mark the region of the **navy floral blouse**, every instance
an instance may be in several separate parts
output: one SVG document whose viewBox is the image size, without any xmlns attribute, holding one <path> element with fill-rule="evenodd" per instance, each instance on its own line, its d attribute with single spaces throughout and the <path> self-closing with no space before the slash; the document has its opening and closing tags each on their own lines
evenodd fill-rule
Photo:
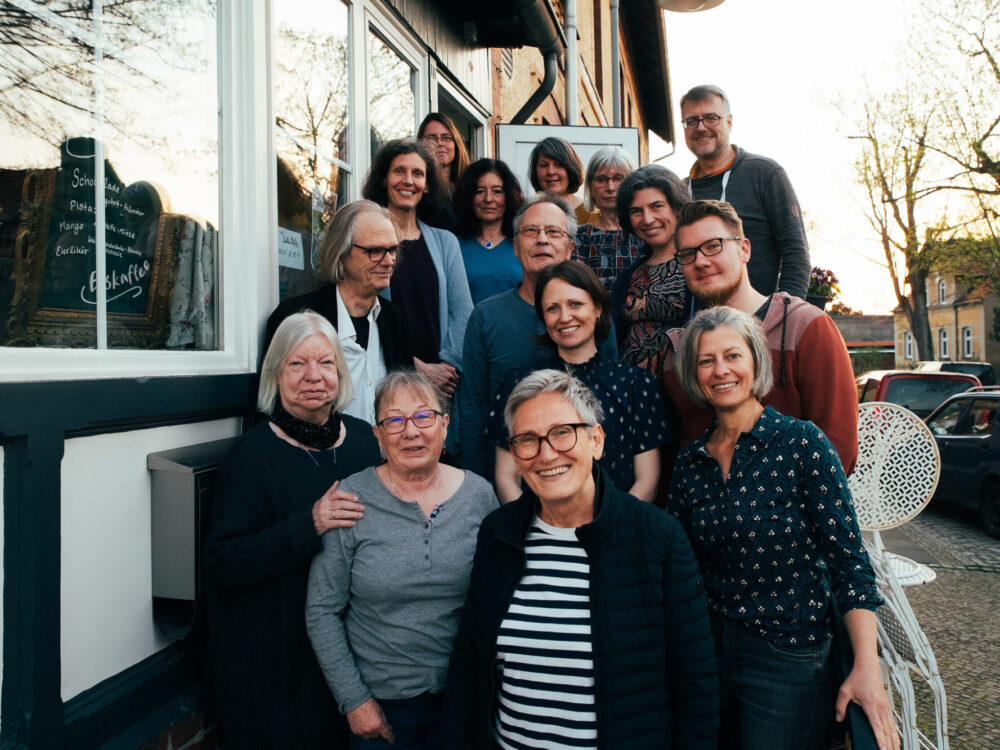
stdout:
<svg viewBox="0 0 1000 750">
<path fill-rule="evenodd" d="M 862 541 L 845 474 L 833 445 L 813 423 L 784 416 L 768 406 L 750 431 L 741 435 L 736 445 L 728 480 L 724 484 L 720 465 L 705 449 L 710 430 L 680 452 L 673 475 L 667 508 L 686 529 L 704 578 L 710 608 L 718 615 L 738 622 L 777 646 L 800 646 L 819 642 L 830 636 L 829 596 L 820 561 L 825 560 L 841 612 L 859 608 L 873 610 L 882 603 L 875 586 L 874 573 Z"/>
<path fill-rule="evenodd" d="M 657 448 L 673 439 L 675 434 L 655 381 L 646 371 L 616 360 L 604 359 L 599 352 L 587 361 L 579 364 L 567 363 L 556 356 L 536 366 L 535 370 L 547 367 L 566 370 L 579 379 L 593 392 L 604 413 L 602 424 L 606 437 L 603 456 L 596 463 L 603 467 L 618 488 L 627 493 L 635 482 L 634 459 L 635 455 Z M 490 436 L 497 446 L 506 449 L 508 437 L 503 417 L 504 408 L 512 390 L 531 370 L 514 369 L 507 373 L 495 399 L 489 422 Z"/>
</svg>

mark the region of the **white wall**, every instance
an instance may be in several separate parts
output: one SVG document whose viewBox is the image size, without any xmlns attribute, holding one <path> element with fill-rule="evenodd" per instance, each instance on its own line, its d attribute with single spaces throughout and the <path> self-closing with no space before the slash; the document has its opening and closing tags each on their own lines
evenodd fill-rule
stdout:
<svg viewBox="0 0 1000 750">
<path fill-rule="evenodd" d="M 171 643 L 157 635 L 152 615 L 150 474 L 146 467 L 146 454 L 238 435 L 241 423 L 236 418 L 209 422 L 71 439 L 66 441 L 62 464 L 61 571 L 61 694 L 64 701 L 130 667 Z"/>
</svg>

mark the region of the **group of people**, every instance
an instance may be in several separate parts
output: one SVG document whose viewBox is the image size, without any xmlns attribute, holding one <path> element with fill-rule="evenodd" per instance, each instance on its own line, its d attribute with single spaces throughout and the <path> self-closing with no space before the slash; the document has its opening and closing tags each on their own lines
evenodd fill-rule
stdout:
<svg viewBox="0 0 1000 750">
<path fill-rule="evenodd" d="M 554 137 L 539 142 L 529 161 L 530 199 L 502 160 L 470 161 L 460 134 L 446 115 L 429 114 L 412 140 L 389 141 L 375 155 L 360 199 L 335 212 L 318 251 L 325 287 L 281 303 L 268 319 L 257 406 L 266 419 L 245 434 L 220 475 L 203 556 L 208 592 L 210 669 L 224 731 L 232 748 L 718 748 L 816 750 L 852 701 L 866 712 L 880 748 L 898 750 L 898 738 L 878 667 L 874 611 L 881 603 L 846 485 L 857 454 L 857 406 L 847 349 L 828 315 L 800 299 L 809 265 L 797 202 L 779 165 L 729 144 L 732 116 L 722 89 L 702 85 L 681 99 L 685 138 L 697 160 L 687 181 L 656 165 L 637 167 L 621 148 L 601 148 L 584 168 L 571 145 Z M 830 656 L 834 610 L 843 613 L 854 667 L 835 681 Z"/>
</svg>

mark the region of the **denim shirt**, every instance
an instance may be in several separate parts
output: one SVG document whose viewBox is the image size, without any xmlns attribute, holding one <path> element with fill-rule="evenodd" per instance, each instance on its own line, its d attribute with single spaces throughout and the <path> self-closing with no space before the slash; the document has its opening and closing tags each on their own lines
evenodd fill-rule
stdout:
<svg viewBox="0 0 1000 750">
<path fill-rule="evenodd" d="M 816 643 L 831 635 L 828 610 L 830 593 L 821 561 L 825 562 L 841 612 L 859 608 L 873 610 L 882 603 L 875 586 L 874 573 L 863 544 L 845 475 L 833 445 L 814 424 L 783 415 L 768 406 L 750 431 L 738 437 L 727 482 L 723 482 L 720 465 L 705 449 L 711 429 L 680 452 L 673 476 L 667 508 L 685 527 L 703 575 L 712 612 L 739 623 L 776 645 L 799 646 Z"/>
</svg>

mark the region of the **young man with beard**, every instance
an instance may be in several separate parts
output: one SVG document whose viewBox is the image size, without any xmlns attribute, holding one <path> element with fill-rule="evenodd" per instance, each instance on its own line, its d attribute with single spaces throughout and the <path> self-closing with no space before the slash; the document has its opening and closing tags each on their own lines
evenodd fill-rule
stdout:
<svg viewBox="0 0 1000 750">
<path fill-rule="evenodd" d="M 761 402 L 786 415 L 812 421 L 825 433 L 837 450 L 846 473 L 851 473 L 858 453 L 857 433 L 858 403 L 852 367 L 845 343 L 830 317 L 820 309 L 782 291 L 766 297 L 751 286 L 746 268 L 751 256 L 751 242 L 744 235 L 742 221 L 730 204 L 712 200 L 700 200 L 684 205 L 677 214 L 676 253 L 691 291 L 703 307 L 726 305 L 756 316 L 762 323 L 774 361 L 774 386 Z M 692 402 L 682 391 L 674 366 L 674 353 L 684 333 L 684 328 L 671 330 L 659 379 L 661 391 L 678 420 L 682 446 L 693 441 L 711 425 L 713 412 Z"/>
</svg>

